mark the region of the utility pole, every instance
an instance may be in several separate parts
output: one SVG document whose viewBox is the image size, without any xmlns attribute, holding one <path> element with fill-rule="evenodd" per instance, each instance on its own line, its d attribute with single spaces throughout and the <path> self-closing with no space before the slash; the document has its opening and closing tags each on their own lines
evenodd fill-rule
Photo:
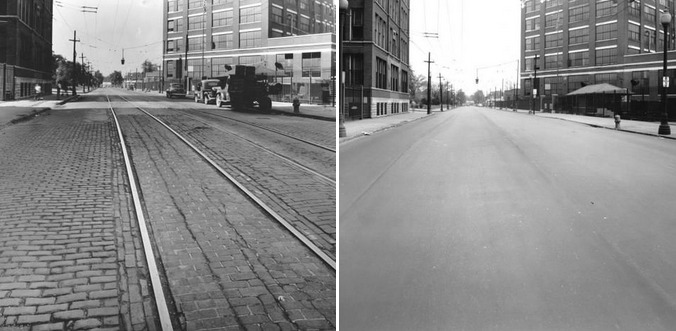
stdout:
<svg viewBox="0 0 676 331">
<path fill-rule="evenodd" d="M 439 73 L 440 89 L 440 104 L 441 110 L 443 113 L 443 90 L 442 77 L 441 73 Z"/>
<path fill-rule="evenodd" d="M 87 61 L 87 67 L 90 73 L 91 73 L 93 69 L 91 65 L 91 62 Z M 91 82 L 92 84 L 91 79 L 88 83 L 88 91 L 91 92 Z"/>
<path fill-rule="evenodd" d="M 74 35 L 73 39 L 68 40 L 73 42 L 73 82 L 72 91 L 73 95 L 76 95 L 77 75 L 77 73 L 75 69 L 76 65 L 76 60 L 77 56 L 76 51 L 76 42 L 80 42 L 81 41 L 76 38 L 76 32 L 74 29 Z"/>
<path fill-rule="evenodd" d="M 504 78 L 502 78 L 502 82 L 500 98 L 500 109 L 504 108 L 503 107 L 504 97 L 503 98 L 504 84 Z"/>
<path fill-rule="evenodd" d="M 536 98 L 539 93 L 539 83 L 537 78 L 538 60 L 538 55 L 536 54 L 534 58 L 533 67 L 534 65 L 534 75 L 532 87 L 533 87 L 532 106 L 532 114 L 535 114 L 536 106 Z"/>
<path fill-rule="evenodd" d="M 514 95 L 514 107 L 513 111 L 516 111 L 518 106 L 518 98 L 519 82 L 520 60 L 521 59 L 517 60 L 517 66 L 516 79 L 516 83 Z"/>
<path fill-rule="evenodd" d="M 86 79 L 87 79 L 85 66 L 84 57 L 84 53 L 81 53 L 82 72 L 82 75 L 84 79 L 82 83 L 83 83 L 83 94 L 85 93 Z"/>
<path fill-rule="evenodd" d="M 428 61 L 424 61 L 428 63 L 428 83 L 427 110 L 427 114 L 430 115 L 431 113 L 431 77 L 430 64 L 434 62 L 432 61 L 431 60 L 431 53 L 428 52 Z"/>
</svg>

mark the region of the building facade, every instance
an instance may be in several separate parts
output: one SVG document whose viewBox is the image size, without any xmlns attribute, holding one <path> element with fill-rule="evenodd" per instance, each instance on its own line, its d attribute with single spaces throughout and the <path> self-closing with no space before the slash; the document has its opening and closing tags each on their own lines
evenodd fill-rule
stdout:
<svg viewBox="0 0 676 331">
<path fill-rule="evenodd" d="M 661 13 L 670 12 L 673 16 L 669 27 L 668 58 L 669 68 L 676 67 L 676 58 L 674 37 L 674 0 L 522 0 L 521 39 L 521 69 L 522 95 L 534 102 L 535 106 L 545 110 L 557 109 L 562 105 L 557 101 L 567 94 L 589 84 L 607 83 L 626 89 L 633 106 L 647 105 L 651 102 L 658 102 L 662 84 L 662 69 L 665 34 L 660 19 Z M 671 84 L 668 89 L 670 102 L 676 101 L 676 84 Z M 670 69 L 666 73 L 674 79 L 674 71 Z M 538 88 L 539 93 L 535 99 L 532 90 Z M 648 102 L 641 105 L 633 101 Z"/>
<path fill-rule="evenodd" d="M 336 9 L 332 0 L 164 0 L 164 59 L 163 70 L 166 82 L 181 81 L 189 90 L 201 77 L 218 77 L 226 74 L 226 65 L 248 65 L 257 67 L 257 72 L 266 71 L 283 86 L 282 94 L 270 97 L 288 101 L 298 97 L 301 101 L 324 102 L 332 98 L 334 89 L 336 48 L 335 25 Z"/>
<path fill-rule="evenodd" d="M 35 95 L 35 85 L 40 84 L 42 88 L 42 94 L 51 94 L 52 70 L 52 0 L 2 0 L 0 4 L 0 73 L 0 100 L 6 100 L 17 99 L 29 97 Z"/>
<path fill-rule="evenodd" d="M 351 119 L 371 118 L 409 111 L 409 18 L 410 8 L 408 0 L 349 0 L 346 21 L 342 28 L 344 33 L 343 58 L 342 69 L 345 73 L 345 114 Z"/>
</svg>

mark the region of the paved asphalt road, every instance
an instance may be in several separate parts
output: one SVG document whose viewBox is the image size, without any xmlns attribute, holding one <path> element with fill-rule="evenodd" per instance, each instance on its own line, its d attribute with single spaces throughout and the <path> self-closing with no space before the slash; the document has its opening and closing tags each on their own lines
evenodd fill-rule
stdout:
<svg viewBox="0 0 676 331">
<path fill-rule="evenodd" d="M 469 107 L 433 116 L 340 146 L 340 330 L 676 330 L 676 141 L 602 129 L 526 115 Z"/>
</svg>

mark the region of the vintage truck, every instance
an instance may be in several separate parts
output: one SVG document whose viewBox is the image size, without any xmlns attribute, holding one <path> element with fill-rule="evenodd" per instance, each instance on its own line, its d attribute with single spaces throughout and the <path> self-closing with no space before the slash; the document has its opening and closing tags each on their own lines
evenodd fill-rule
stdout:
<svg viewBox="0 0 676 331">
<path fill-rule="evenodd" d="M 270 83 L 266 74 L 262 73 L 256 74 L 256 68 L 252 66 L 236 65 L 229 75 L 216 79 L 222 83 L 218 89 L 214 88 L 212 89 L 215 93 L 215 102 L 218 107 L 226 104 L 230 105 L 232 109 L 241 109 L 252 108 L 256 103 L 261 111 L 270 111 L 272 103 L 269 95 L 281 93 L 282 85 L 278 83 Z"/>
</svg>

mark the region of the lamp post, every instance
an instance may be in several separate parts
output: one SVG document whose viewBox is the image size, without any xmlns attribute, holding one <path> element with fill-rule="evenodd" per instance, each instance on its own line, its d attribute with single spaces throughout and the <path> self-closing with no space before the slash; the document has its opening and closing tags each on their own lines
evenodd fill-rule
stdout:
<svg viewBox="0 0 676 331">
<path fill-rule="evenodd" d="M 668 31 L 668 27 L 671 21 L 671 15 L 667 12 L 660 15 L 660 21 L 663 27 L 664 31 L 663 56 L 663 70 L 662 95 L 663 113 L 660 126 L 659 127 L 658 134 L 663 135 L 670 135 L 670 128 L 668 122 L 667 95 L 667 90 L 669 86 L 669 77 L 667 74 L 667 65 Z"/>
<path fill-rule="evenodd" d="M 340 94 L 339 111 L 339 137 L 346 137 L 347 135 L 345 125 L 345 117 L 344 112 L 345 102 L 344 93 L 345 95 L 344 80 L 343 62 L 344 44 L 344 36 L 343 31 L 339 31 L 340 44 L 339 59 L 339 63 L 341 70 L 339 77 Z M 349 6 L 348 0 L 340 0 L 339 5 L 339 10 L 340 20 L 339 29 L 341 29 L 345 26 L 344 22 L 347 10 Z"/>
</svg>

